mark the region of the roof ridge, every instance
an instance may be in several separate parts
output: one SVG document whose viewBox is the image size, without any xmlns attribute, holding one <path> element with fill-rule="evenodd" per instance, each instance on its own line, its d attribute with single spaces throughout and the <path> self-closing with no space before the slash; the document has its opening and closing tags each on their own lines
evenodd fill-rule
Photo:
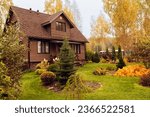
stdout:
<svg viewBox="0 0 150 117">
<path fill-rule="evenodd" d="M 33 11 L 31 12 L 42 14 L 52 16 L 53 14 L 52 15 L 42 12 L 39 11 L 39 12 L 25 8 L 20 7 L 16 6 L 11 6 L 12 9 L 13 7 L 16 8 L 28 11 Z"/>
</svg>

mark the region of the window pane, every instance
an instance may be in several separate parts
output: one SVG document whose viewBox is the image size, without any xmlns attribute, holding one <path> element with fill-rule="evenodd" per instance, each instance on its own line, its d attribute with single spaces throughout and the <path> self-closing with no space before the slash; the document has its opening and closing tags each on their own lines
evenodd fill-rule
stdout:
<svg viewBox="0 0 150 117">
<path fill-rule="evenodd" d="M 45 52 L 48 53 L 49 53 L 49 43 L 47 41 L 45 45 L 46 47 L 44 48 L 46 48 Z"/>
<path fill-rule="evenodd" d="M 38 53 L 41 53 L 41 41 L 38 41 Z"/>
<path fill-rule="evenodd" d="M 43 42 L 41 42 L 41 47 L 42 45 L 41 49 L 42 47 L 42 53 L 45 53 L 45 43 Z"/>
<path fill-rule="evenodd" d="M 66 24 L 62 22 L 56 22 L 56 30 L 61 31 L 67 32 L 66 31 Z"/>
</svg>

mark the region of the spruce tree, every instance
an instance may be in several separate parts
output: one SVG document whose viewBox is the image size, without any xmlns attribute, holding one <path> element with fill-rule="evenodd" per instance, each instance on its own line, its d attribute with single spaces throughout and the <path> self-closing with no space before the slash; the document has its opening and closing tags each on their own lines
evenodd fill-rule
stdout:
<svg viewBox="0 0 150 117">
<path fill-rule="evenodd" d="M 116 61 L 116 55 L 115 48 L 116 47 L 112 46 L 112 61 Z"/>
<path fill-rule="evenodd" d="M 59 74 L 61 78 L 61 80 L 66 80 L 66 82 L 70 75 L 71 75 L 75 72 L 74 65 L 75 55 L 70 46 L 67 39 L 65 39 L 62 46 L 60 50 L 60 56 L 59 54 L 60 62 L 60 67 Z"/>
<path fill-rule="evenodd" d="M 118 56 L 117 54 L 118 59 L 122 58 L 122 54 L 121 47 L 119 44 L 118 49 Z"/>
<path fill-rule="evenodd" d="M 121 68 L 119 69 L 122 69 L 125 65 L 126 67 L 126 65 L 123 59 L 122 55 L 121 46 L 119 46 L 118 49 L 118 57 L 119 61 L 116 66 L 117 66 L 117 69 Z"/>
</svg>

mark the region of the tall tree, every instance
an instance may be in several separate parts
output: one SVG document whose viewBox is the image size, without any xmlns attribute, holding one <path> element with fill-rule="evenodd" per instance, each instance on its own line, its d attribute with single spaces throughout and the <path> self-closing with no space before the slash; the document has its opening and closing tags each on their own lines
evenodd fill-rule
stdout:
<svg viewBox="0 0 150 117">
<path fill-rule="evenodd" d="M 104 2 L 104 7 L 106 12 L 109 16 L 112 22 L 113 28 L 114 26 L 115 33 L 115 37 L 116 35 L 118 45 L 121 45 L 123 48 L 124 49 L 128 50 L 132 45 L 135 40 L 131 37 L 134 35 L 134 31 L 135 31 L 137 27 L 136 23 L 138 18 L 139 8 L 140 10 L 139 0 L 103 0 Z M 131 43 L 128 43 L 129 42 Z"/>
<path fill-rule="evenodd" d="M 62 0 L 45 0 L 45 8 L 44 12 L 45 12 L 49 14 L 53 14 L 63 10 L 67 15 L 70 19 L 71 20 L 74 22 L 74 16 L 70 8 L 71 8 L 71 4 L 70 1 L 66 0 L 65 0 L 65 4 L 63 4 Z"/>
<path fill-rule="evenodd" d="M 74 65 L 75 55 L 70 46 L 67 39 L 65 39 L 62 46 L 60 50 L 60 56 L 59 54 L 60 62 L 60 70 L 59 70 L 61 78 L 62 79 L 66 81 L 68 80 L 69 76 L 73 74 L 75 70 L 74 67 Z"/>
<path fill-rule="evenodd" d="M 112 61 L 116 61 L 116 55 L 115 48 L 116 47 L 112 46 Z"/>
<path fill-rule="evenodd" d="M 75 19 L 72 9 L 72 5 L 70 1 L 69 0 L 65 0 L 64 9 L 64 11 L 67 15 L 71 21 L 75 23 Z"/>
<path fill-rule="evenodd" d="M 45 10 L 44 11 L 49 14 L 53 14 L 58 12 L 62 10 L 63 9 L 63 5 L 62 0 L 46 0 L 45 3 Z"/>
<path fill-rule="evenodd" d="M 82 21 L 80 12 L 77 4 L 75 0 L 74 0 L 72 4 L 72 11 L 74 15 L 74 20 L 76 25 L 81 32 L 82 30 Z"/>
<path fill-rule="evenodd" d="M 110 30 L 110 26 L 108 22 L 107 22 L 103 16 L 99 16 L 96 21 L 93 21 L 91 25 L 91 38 L 90 43 L 92 39 L 93 41 L 94 39 L 95 47 L 96 48 L 98 48 L 99 46 L 103 49 L 101 50 L 105 50 L 106 46 L 108 46 L 109 41 L 110 42 L 108 38 L 108 37 Z"/>
<path fill-rule="evenodd" d="M 0 3 L 0 36 L 2 34 L 4 26 L 7 16 L 10 6 L 13 5 L 12 0 L 1 0 Z"/>
<path fill-rule="evenodd" d="M 91 31 L 91 36 L 95 37 L 96 38 L 101 38 L 99 37 L 103 38 L 106 38 L 108 35 L 110 31 L 110 27 L 108 22 L 104 19 L 104 16 L 99 16 L 95 22 L 93 22 L 93 24 L 91 26 L 92 30 Z"/>
<path fill-rule="evenodd" d="M 1 37 L 0 38 L 0 61 L 4 63 L 7 69 L 7 72 L 6 76 L 9 76 L 11 79 L 11 83 L 10 87 L 14 89 L 13 90 L 11 93 L 11 99 L 17 98 L 20 93 L 20 80 L 22 72 L 22 67 L 24 64 L 24 60 L 25 46 L 20 44 L 20 36 L 23 36 L 19 29 L 18 25 L 17 24 L 15 25 L 11 25 L 6 27 L 5 31 Z M 10 95 L 7 94 L 8 98 Z"/>
</svg>

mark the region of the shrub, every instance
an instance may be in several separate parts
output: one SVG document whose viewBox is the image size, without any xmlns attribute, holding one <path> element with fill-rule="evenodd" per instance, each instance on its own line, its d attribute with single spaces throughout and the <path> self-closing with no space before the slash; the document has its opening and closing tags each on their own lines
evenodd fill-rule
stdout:
<svg viewBox="0 0 150 117">
<path fill-rule="evenodd" d="M 36 69 L 47 69 L 49 67 L 49 63 L 48 60 L 44 59 L 45 60 L 41 61 L 42 62 L 36 65 Z"/>
<path fill-rule="evenodd" d="M 149 86 L 150 88 L 150 72 L 146 74 L 142 76 L 141 75 L 140 84 L 144 86 Z"/>
<path fill-rule="evenodd" d="M 45 72 L 46 72 L 46 69 L 38 69 L 34 72 L 38 75 L 40 75 Z"/>
<path fill-rule="evenodd" d="M 119 58 L 119 61 L 116 66 L 118 70 L 120 68 L 121 69 L 125 66 L 126 66 L 125 62 L 124 62 L 123 58 Z"/>
<path fill-rule="evenodd" d="M 108 66 L 107 65 L 106 70 L 111 71 L 115 71 L 116 69 L 116 67 L 112 66 Z"/>
<path fill-rule="evenodd" d="M 92 60 L 92 62 L 99 63 L 100 61 L 100 59 L 98 53 L 97 52 L 93 55 Z"/>
<path fill-rule="evenodd" d="M 144 65 L 147 67 L 145 68 L 150 68 L 150 62 L 144 62 Z"/>
<path fill-rule="evenodd" d="M 92 61 L 92 58 L 94 54 L 92 51 L 87 51 L 86 54 L 86 61 Z"/>
<path fill-rule="evenodd" d="M 56 76 L 53 72 L 45 71 L 47 72 L 42 73 L 40 77 L 41 77 L 41 80 L 44 85 L 54 84 L 53 83 L 55 80 Z"/>
<path fill-rule="evenodd" d="M 97 68 L 94 72 L 93 70 L 93 74 L 96 75 L 106 75 L 106 70 L 101 68 Z"/>
<path fill-rule="evenodd" d="M 85 95 L 85 93 L 91 92 L 91 89 L 84 84 L 82 78 L 82 76 L 78 74 L 74 74 L 76 75 L 71 75 L 69 78 L 63 91 L 64 91 L 64 94 L 66 94 L 66 98 L 69 99 L 83 99 Z"/>
<path fill-rule="evenodd" d="M 120 69 L 113 75 L 118 76 L 136 76 L 140 77 L 149 73 L 150 70 L 145 68 L 145 66 L 143 65 L 130 65 L 123 68 L 124 69 Z"/>
<path fill-rule="evenodd" d="M 99 61 L 102 63 L 107 63 L 107 60 L 103 58 Z"/>
<path fill-rule="evenodd" d="M 47 68 L 48 71 L 57 72 L 59 68 L 59 65 L 55 63 L 56 64 L 53 64 L 49 65 L 48 70 Z"/>
</svg>

